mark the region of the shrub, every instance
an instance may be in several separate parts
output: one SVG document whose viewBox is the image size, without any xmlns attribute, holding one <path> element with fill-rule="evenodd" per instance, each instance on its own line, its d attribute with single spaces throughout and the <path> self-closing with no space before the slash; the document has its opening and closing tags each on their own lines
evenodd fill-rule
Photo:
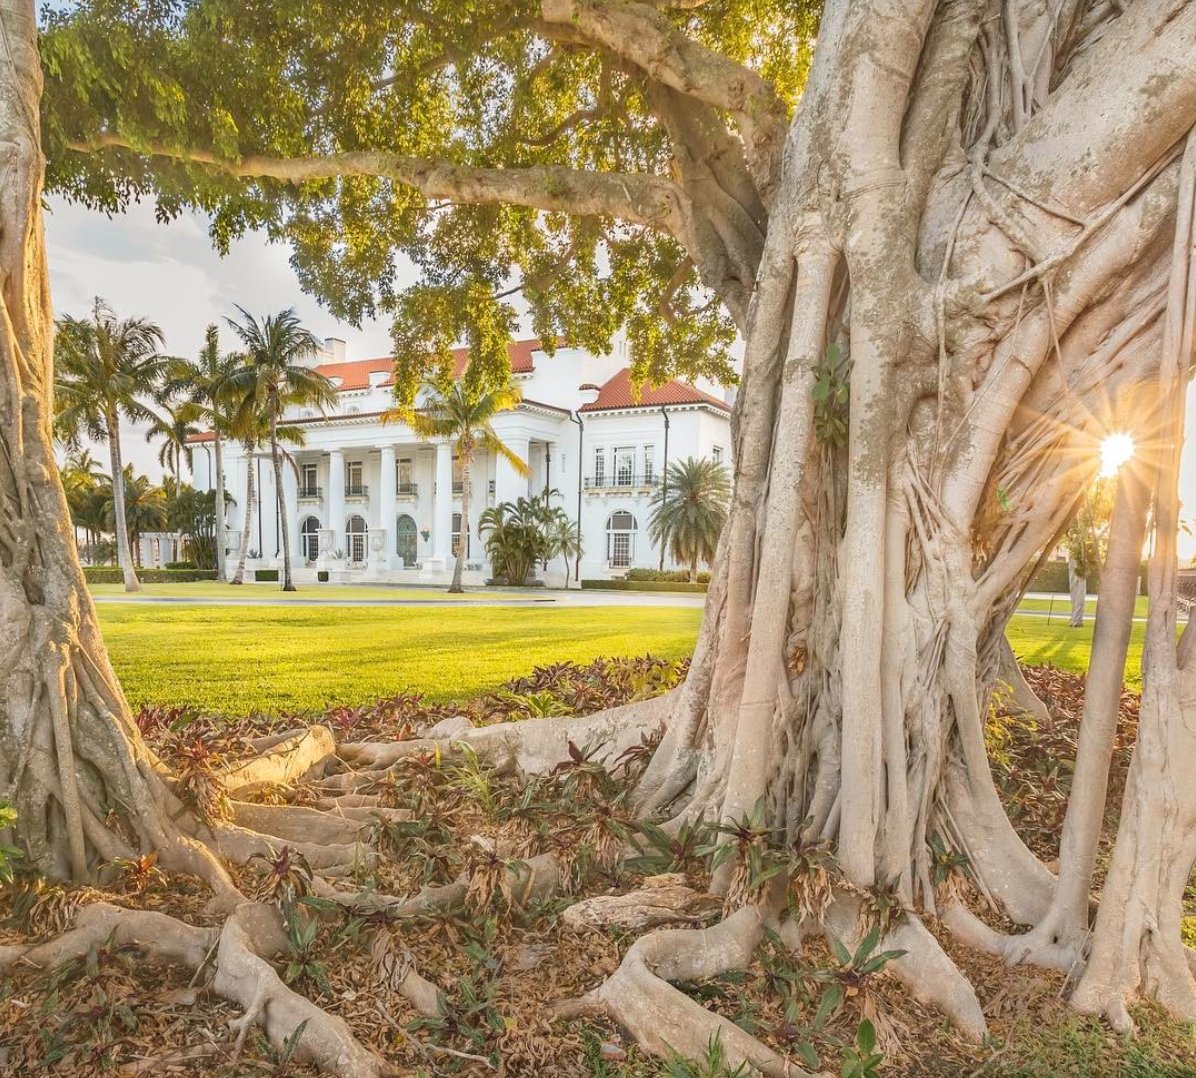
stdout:
<svg viewBox="0 0 1196 1078">
<path fill-rule="evenodd" d="M 583 589 L 635 591 L 648 592 L 671 592 L 704 593 L 708 587 L 707 583 L 691 583 L 686 580 L 643 580 L 621 579 L 606 580 L 596 579 L 587 580 L 583 579 L 581 585 Z"/>
<path fill-rule="evenodd" d="M 164 567 L 166 570 L 193 570 L 197 568 L 195 562 L 187 560 L 177 561 L 167 562 Z"/>
<path fill-rule="evenodd" d="M 254 571 L 254 580 L 258 582 L 277 582 L 279 579 L 279 569 L 258 569 Z"/>
<path fill-rule="evenodd" d="M 329 581 L 330 577 L 329 571 L 325 570 L 319 570 L 317 573 L 317 578 L 318 582 L 325 583 Z"/>
<path fill-rule="evenodd" d="M 629 569 L 625 575 L 625 579 L 629 581 L 678 582 L 690 583 L 688 570 L 682 570 Z M 697 583 L 708 584 L 711 578 L 710 571 L 698 571 L 697 578 Z"/>
<path fill-rule="evenodd" d="M 167 569 L 138 569 L 138 577 L 144 583 L 182 583 L 217 579 L 216 569 L 205 570 L 195 569 Z M 91 584 L 123 583 L 123 572 L 119 567 L 97 566 L 84 566 L 83 570 L 86 581 Z"/>
</svg>

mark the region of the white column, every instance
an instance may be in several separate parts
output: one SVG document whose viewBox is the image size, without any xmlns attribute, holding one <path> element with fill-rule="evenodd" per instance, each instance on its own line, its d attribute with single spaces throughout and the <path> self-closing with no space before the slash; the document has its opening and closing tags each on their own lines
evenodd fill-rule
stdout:
<svg viewBox="0 0 1196 1078">
<path fill-rule="evenodd" d="M 333 551 L 346 549 L 344 537 L 346 520 L 345 507 L 345 486 L 346 476 L 343 450 L 330 450 L 329 458 L 328 501 L 329 519 L 324 523 L 334 532 Z"/>
<path fill-rule="evenodd" d="M 298 513 L 298 489 L 296 470 L 287 462 L 283 461 L 283 485 L 285 512 L 285 517 L 282 521 L 282 527 L 287 530 L 289 541 L 293 568 L 297 566 L 302 567 L 305 561 L 299 548 Z"/>
<path fill-rule="evenodd" d="M 436 445 L 435 491 L 433 502 L 433 525 L 432 530 L 433 556 L 441 568 L 447 568 L 450 560 L 451 548 L 452 514 L 452 447 L 450 443 L 444 442 Z"/>
<path fill-rule="evenodd" d="M 519 497 L 526 497 L 529 489 L 529 479 L 525 476 L 519 475 L 508 461 L 499 455 L 496 459 L 496 478 L 495 503 L 513 501 Z M 503 440 L 510 450 L 524 462 L 528 462 L 530 444 L 528 437 L 508 436 L 504 435 Z"/>
<path fill-rule="evenodd" d="M 371 503 L 377 506 L 377 522 L 371 522 L 371 532 L 376 530 L 381 539 L 381 546 L 376 562 L 378 569 L 388 569 L 391 564 L 391 556 L 394 552 L 394 533 L 396 514 L 396 485 L 397 481 L 396 460 L 396 451 L 393 445 L 381 446 L 380 459 L 380 472 L 377 497 Z"/>
</svg>

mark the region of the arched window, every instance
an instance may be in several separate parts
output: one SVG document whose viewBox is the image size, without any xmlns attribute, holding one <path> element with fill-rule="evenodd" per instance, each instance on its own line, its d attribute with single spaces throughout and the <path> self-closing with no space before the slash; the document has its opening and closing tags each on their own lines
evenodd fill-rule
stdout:
<svg viewBox="0 0 1196 1078">
<path fill-rule="evenodd" d="M 395 530 L 396 540 L 396 553 L 406 567 L 413 567 L 417 559 L 417 529 L 413 518 L 408 515 L 402 515 L 397 518 Z"/>
<path fill-rule="evenodd" d="M 637 523 L 633 515 L 626 511 L 616 511 L 609 516 L 607 524 L 607 562 L 611 568 L 625 568 L 630 566 L 634 559 L 635 536 L 637 529 Z"/>
<path fill-rule="evenodd" d="M 346 540 L 348 560 L 352 563 L 360 564 L 364 563 L 366 559 L 368 528 L 366 521 L 362 516 L 354 514 L 348 518 L 346 525 Z"/>
<path fill-rule="evenodd" d="M 319 534 L 320 524 L 318 519 L 313 516 L 307 516 L 302 522 L 300 530 L 300 547 L 305 561 L 312 562 L 317 559 L 319 552 Z"/>
</svg>

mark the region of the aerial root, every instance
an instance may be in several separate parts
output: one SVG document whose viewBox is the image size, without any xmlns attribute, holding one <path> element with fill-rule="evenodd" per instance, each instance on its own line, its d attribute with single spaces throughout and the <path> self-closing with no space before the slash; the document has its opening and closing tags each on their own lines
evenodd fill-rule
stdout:
<svg viewBox="0 0 1196 1078">
<path fill-rule="evenodd" d="M 674 980 L 696 980 L 747 967 L 766 927 L 764 915 L 757 907 L 745 907 L 708 929 L 664 929 L 644 935 L 630 948 L 616 972 L 586 996 L 558 1005 L 557 1012 L 562 1018 L 584 1014 L 604 1014 L 620 1024 L 644 1050 L 666 1058 L 675 1053 L 688 1058 L 703 1058 L 712 1037 L 719 1035 L 730 1069 L 745 1065 L 774 1078 L 809 1078 L 808 1073 L 791 1063 L 726 1018 L 710 1012 L 668 982 Z"/>
<path fill-rule="evenodd" d="M 286 939 L 277 910 L 263 905 L 243 903 L 229 916 L 222 929 L 197 928 L 158 912 L 125 909 L 104 902 L 84 906 L 77 915 L 75 927 L 50 941 L 29 947 L 0 948 L 0 971 L 21 963 L 48 969 L 87 955 L 91 949 L 115 944 L 132 946 L 150 959 L 200 972 L 214 956 L 213 992 L 243 1007 L 243 1014 L 230 1024 L 238 1052 L 250 1027 L 260 1023 L 274 1047 L 282 1048 L 302 1024 L 306 1023 L 291 1056 L 297 1062 L 307 1062 L 340 1078 L 381 1078 L 391 1072 L 384 1062 L 355 1038 L 345 1023 L 287 987 L 263 955 L 272 956 L 286 950 Z"/>
</svg>

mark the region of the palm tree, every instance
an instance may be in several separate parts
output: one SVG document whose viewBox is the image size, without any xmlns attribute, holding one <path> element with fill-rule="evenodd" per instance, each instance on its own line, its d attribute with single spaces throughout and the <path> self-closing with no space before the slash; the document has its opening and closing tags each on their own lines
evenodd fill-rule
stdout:
<svg viewBox="0 0 1196 1078">
<path fill-rule="evenodd" d="M 709 564 L 713 561 L 721 532 L 726 521 L 731 490 L 729 474 L 723 465 L 707 458 L 691 457 L 668 466 L 665 483 L 653 493 L 648 532 L 654 541 L 668 548 L 675 561 L 689 564 L 690 581 L 696 581 L 699 560 Z"/>
<path fill-rule="evenodd" d="M 260 412 L 247 411 L 229 418 L 228 425 L 229 436 L 241 443 L 247 465 L 245 510 L 243 514 L 237 566 L 229 585 L 243 585 L 248 547 L 251 533 L 256 491 L 255 457 L 260 447 L 268 441 L 270 433 L 269 417 Z M 276 429 L 276 437 L 279 444 L 302 446 L 305 442 L 304 432 L 297 426 L 285 426 Z M 292 456 L 280 448 L 281 453 L 293 467 Z"/>
<path fill-rule="evenodd" d="M 280 452 L 278 423 L 287 407 L 309 405 L 324 409 L 336 404 L 336 390 L 327 378 L 298 362 L 318 351 L 319 342 L 311 332 L 302 326 L 296 313 L 289 308 L 274 316 L 267 316 L 260 322 L 238 305 L 242 321 L 225 319 L 244 345 L 242 363 L 222 382 L 222 396 L 237 402 L 232 421 L 236 427 L 253 429 L 254 415 L 266 417 L 282 532 L 284 565 L 283 591 L 296 591 L 292 578 L 289 519 L 283 485 L 283 456 Z"/>
<path fill-rule="evenodd" d="M 90 554 L 95 542 L 97 529 L 102 521 L 102 513 L 97 514 L 98 496 L 106 477 L 99 463 L 87 448 L 73 450 L 68 456 L 61 471 L 61 477 L 68 506 L 76 532 L 76 542 L 78 542 L 78 529 L 83 527 L 87 541 L 85 545 Z"/>
<path fill-rule="evenodd" d="M 139 539 L 144 532 L 164 530 L 168 520 L 168 497 L 163 487 L 155 485 L 146 475 L 136 475 L 130 464 L 123 469 L 123 492 L 120 499 L 127 524 L 130 542 L 133 550 L 139 551 Z M 110 483 L 105 484 L 106 517 L 110 527 L 119 518 L 118 497 L 116 488 Z"/>
<path fill-rule="evenodd" d="M 554 517 L 547 527 L 547 542 L 553 556 L 559 555 L 564 559 L 566 568 L 565 587 L 568 588 L 571 572 L 570 559 L 579 559 L 583 552 L 583 545 L 579 525 L 568 517 L 567 513 L 558 507 Z"/>
<path fill-rule="evenodd" d="M 144 400 L 158 398 L 170 361 L 160 353 L 165 337 L 159 326 L 145 318 L 117 319 L 111 307 L 97 296 L 89 320 L 66 316 L 58 321 L 55 372 L 55 429 L 60 440 L 76 448 L 82 435 L 108 443 L 113 477 L 123 473 L 120 437 L 122 419 L 152 423 L 157 417 Z M 114 484 L 117 559 L 123 570 L 125 591 L 141 590 L 131 556 L 122 484 Z"/>
<path fill-rule="evenodd" d="M 511 383 L 492 389 L 481 387 L 467 377 L 452 382 L 446 386 L 428 383 L 422 407 L 400 406 L 383 415 L 383 422 L 400 419 L 421 439 L 448 438 L 455 442 L 461 470 L 461 523 L 450 593 L 462 593 L 462 571 L 468 552 L 472 462 L 477 451 L 483 449 L 507 460 L 519 475 L 529 475 L 528 464 L 505 445 L 490 423 L 498 413 L 515 407 L 521 400 L 521 391 Z"/>
<path fill-rule="evenodd" d="M 231 408 L 227 398 L 227 381 L 240 364 L 239 356 L 220 353 L 218 328 L 214 323 L 206 327 L 204 343 L 196 360 L 180 360 L 172 372 L 170 388 L 182 396 L 196 418 L 206 423 L 214 437 L 213 443 L 215 478 L 215 555 L 218 581 L 227 581 L 225 559 L 226 501 L 223 465 L 223 444 L 231 429 Z"/>
<path fill-rule="evenodd" d="M 176 483 L 181 482 L 181 470 L 183 462 L 190 468 L 192 464 L 192 449 L 188 439 L 199 431 L 195 422 L 199 415 L 188 401 L 177 406 L 163 405 L 165 414 L 154 417 L 146 434 L 146 442 L 152 442 L 160 438 L 162 442 L 157 459 L 159 464 L 170 473 Z"/>
</svg>

